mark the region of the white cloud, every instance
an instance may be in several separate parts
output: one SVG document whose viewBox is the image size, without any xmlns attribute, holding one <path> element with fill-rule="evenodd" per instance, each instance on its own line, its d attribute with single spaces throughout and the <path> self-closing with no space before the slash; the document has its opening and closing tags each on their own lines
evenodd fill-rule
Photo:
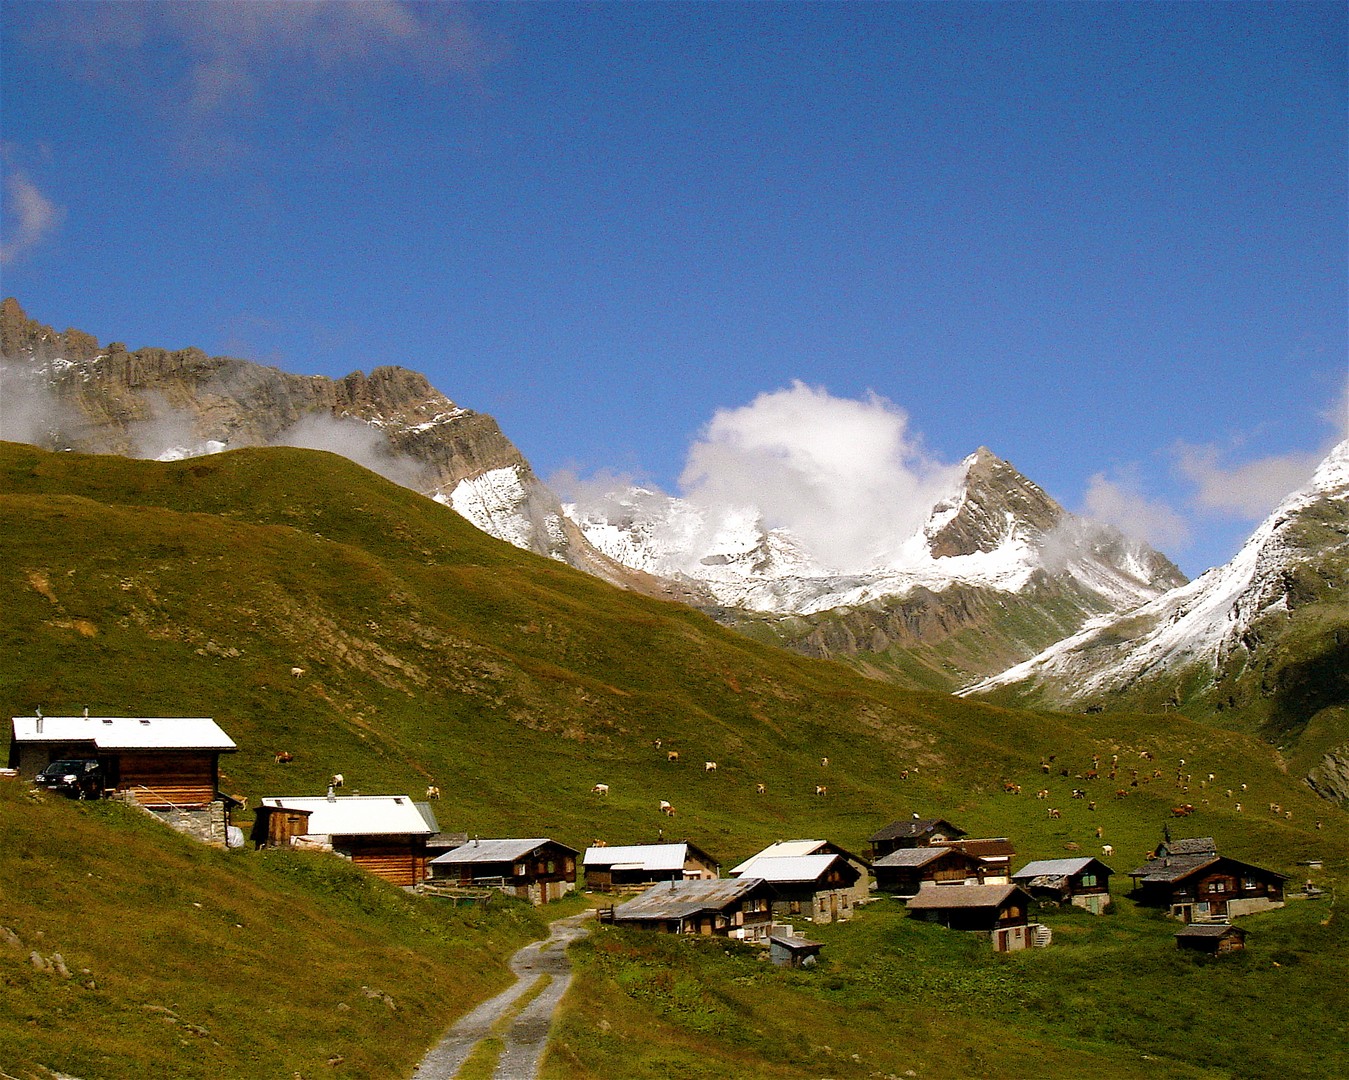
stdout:
<svg viewBox="0 0 1349 1080">
<path fill-rule="evenodd" d="M 58 227 L 65 212 L 44 195 L 22 169 L 9 169 L 5 184 L 5 201 L 6 239 L 0 246 L 0 263 L 7 264 L 15 261 L 36 247 Z"/>
<path fill-rule="evenodd" d="M 687 499 L 707 507 L 727 510 L 757 508 L 767 528 L 787 528 L 820 561 L 841 570 L 861 570 L 897 553 L 902 544 L 924 524 L 935 500 L 953 484 L 959 471 L 930 458 L 908 426 L 908 416 L 892 402 L 873 394 L 862 400 L 843 399 L 797 381 L 788 389 L 762 394 L 746 407 L 719 410 L 690 450 L 680 482 Z"/>
<path fill-rule="evenodd" d="M 1146 542 L 1159 550 L 1185 548 L 1191 540 L 1191 529 L 1184 517 L 1164 502 L 1149 499 L 1143 493 L 1136 477 L 1129 473 L 1112 479 L 1099 472 L 1090 477 L 1084 499 L 1084 515 L 1092 519 L 1114 527 L 1129 537 Z"/>
<path fill-rule="evenodd" d="M 1221 451 L 1214 445 L 1193 445 L 1182 443 L 1176 447 L 1177 469 L 1196 488 L 1190 500 L 1192 505 L 1201 511 L 1253 521 L 1262 520 L 1287 495 L 1303 485 L 1313 473 L 1324 455 L 1319 452 L 1273 455 L 1236 465 L 1223 465 Z"/>
</svg>

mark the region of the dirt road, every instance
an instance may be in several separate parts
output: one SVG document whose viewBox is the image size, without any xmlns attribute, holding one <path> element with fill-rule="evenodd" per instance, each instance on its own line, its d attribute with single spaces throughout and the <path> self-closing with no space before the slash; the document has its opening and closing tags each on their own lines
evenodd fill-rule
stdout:
<svg viewBox="0 0 1349 1080">
<path fill-rule="evenodd" d="M 513 1005 L 545 976 L 551 977 L 547 986 L 524 1008 L 502 1035 L 505 1046 L 493 1075 L 495 1080 L 536 1080 L 554 1010 L 571 982 L 571 969 L 565 953 L 569 944 L 589 931 L 586 921 L 594 913 L 588 912 L 551 922 L 549 938 L 524 947 L 513 956 L 509 965 L 518 982 L 461 1018 L 422 1061 L 414 1073 L 415 1080 L 452 1080 L 479 1042 L 491 1034 L 493 1026 L 509 1013 Z"/>
</svg>

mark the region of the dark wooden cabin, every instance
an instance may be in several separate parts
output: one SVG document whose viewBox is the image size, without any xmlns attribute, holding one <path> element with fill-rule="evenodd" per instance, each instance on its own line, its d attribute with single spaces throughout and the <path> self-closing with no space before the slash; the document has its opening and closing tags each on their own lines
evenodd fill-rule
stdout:
<svg viewBox="0 0 1349 1080">
<path fill-rule="evenodd" d="M 578 851 L 548 838 L 528 839 L 490 839 L 469 841 L 430 861 L 431 881 L 463 887 L 494 888 L 539 905 L 561 898 L 576 888 Z"/>
<path fill-rule="evenodd" d="M 1012 881 L 1021 886 L 1035 899 L 1072 904 L 1096 914 L 1103 914 L 1110 904 L 1109 878 L 1115 871 L 1095 857 L 1032 861 L 1012 875 Z"/>
<path fill-rule="evenodd" d="M 1031 897 L 1017 885 L 991 885 L 928 886 L 907 901 L 907 907 L 913 917 L 939 923 L 949 929 L 989 933 L 996 951 L 1016 951 L 1029 947 L 1032 943 L 1028 912 Z"/>
<path fill-rule="evenodd" d="M 1202 838 L 1210 849 L 1193 851 L 1182 841 L 1159 846 L 1157 856 L 1129 874 L 1134 881 L 1133 897 L 1140 904 L 1164 908 L 1187 923 L 1226 919 L 1283 906 L 1285 875 L 1217 854 L 1210 838 Z"/>
<path fill-rule="evenodd" d="M 870 856 L 873 860 L 903 848 L 925 847 L 937 841 L 956 839 L 966 836 L 966 832 L 944 819 L 924 819 L 916 817 L 911 819 L 893 822 L 869 837 Z"/>
<path fill-rule="evenodd" d="M 980 863 L 976 858 L 958 849 L 940 846 L 924 847 L 897 849 L 873 861 L 872 866 L 878 891 L 899 896 L 913 896 L 926 884 L 941 885 L 978 884 Z"/>
<path fill-rule="evenodd" d="M 9 765 L 30 779 L 49 763 L 66 758 L 96 758 L 102 767 L 106 791 L 129 797 L 150 808 L 199 808 L 219 800 L 219 755 L 237 751 L 237 746 L 211 718 L 90 717 L 32 717 L 14 717 Z"/>
<path fill-rule="evenodd" d="M 1011 865 L 1015 855 L 1015 845 L 1008 837 L 989 838 L 966 838 L 947 840 L 934 840 L 931 846 L 944 846 L 958 850 L 977 859 L 980 884 L 1010 884 Z"/>
</svg>

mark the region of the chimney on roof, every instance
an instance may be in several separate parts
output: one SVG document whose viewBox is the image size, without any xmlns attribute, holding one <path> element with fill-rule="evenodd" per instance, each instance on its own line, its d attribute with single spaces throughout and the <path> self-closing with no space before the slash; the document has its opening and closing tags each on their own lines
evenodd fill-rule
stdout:
<svg viewBox="0 0 1349 1080">
<path fill-rule="evenodd" d="M 88 720 L 89 716 L 89 708 L 87 705 L 83 707 L 83 718 Z"/>
<path fill-rule="evenodd" d="M 43 730 L 43 715 L 39 706 L 36 710 L 36 733 L 41 734 Z"/>
<path fill-rule="evenodd" d="M 334 785 L 329 784 L 327 790 L 327 800 L 331 803 L 336 801 Z"/>
</svg>

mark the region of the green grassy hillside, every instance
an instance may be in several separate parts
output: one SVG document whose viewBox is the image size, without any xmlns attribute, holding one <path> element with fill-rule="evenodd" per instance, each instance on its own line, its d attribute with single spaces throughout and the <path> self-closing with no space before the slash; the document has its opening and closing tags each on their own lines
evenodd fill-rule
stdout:
<svg viewBox="0 0 1349 1080">
<path fill-rule="evenodd" d="M 540 915 L 521 903 L 502 903 L 490 914 L 411 896 L 328 855 L 212 850 L 180 836 L 139 812 L 112 803 L 84 804 L 32 793 L 19 781 L 0 781 L 0 921 L 14 936 L 0 941 L 0 1069 L 9 1077 L 49 1079 L 48 1068 L 87 1080 L 331 1077 L 406 1077 L 429 1044 L 468 1008 L 510 983 L 502 954 L 542 933 Z M 62 958 L 70 977 L 36 968 L 29 958 Z"/>
<path fill-rule="evenodd" d="M 443 828 L 487 835 L 549 835 L 576 846 L 687 836 L 730 865 L 775 839 L 817 836 L 860 851 L 876 828 L 912 812 L 949 817 L 976 835 L 1011 835 L 1026 858 L 1096 851 L 1098 826 L 1126 872 L 1157 842 L 1175 803 L 1198 806 L 1176 835 L 1217 835 L 1224 852 L 1294 874 L 1311 854 L 1328 859 L 1322 880 L 1346 885 L 1346 817 L 1291 778 L 1276 750 L 1250 736 L 1169 716 L 1036 714 L 897 689 L 830 662 L 810 660 L 724 630 L 691 609 L 636 596 L 484 536 L 450 511 L 329 454 L 285 449 L 249 450 L 171 464 L 47 452 L 0 444 L 0 612 L 0 702 L 10 715 L 43 712 L 214 716 L 241 747 L 222 761 L 225 790 L 250 797 L 322 793 L 329 774 L 342 771 L 349 791 L 419 793 L 433 781 L 444 794 L 436 809 Z M 199 861 L 254 866 L 265 883 L 286 877 L 290 855 L 253 863 L 185 849 L 171 860 L 137 854 L 137 904 L 163 920 Z M 197 954 L 173 940 L 138 953 L 151 979 L 199 964 Z M 7 808 L 19 828 L 43 837 L 51 808 L 17 799 Z M 409 1031 L 374 1032 L 370 1053 L 406 1061 Z M 1117 781 L 1080 781 L 1093 758 L 1120 757 Z M 5 873 L 1 887 L 34 904 L 30 875 Z M 84 873 L 73 849 L 47 871 L 71 881 Z M 159 1003 L 121 990 L 110 1016 Z M 313 981 L 335 978 L 336 955 L 310 960 Z M 72 891 L 67 907 L 98 912 L 96 892 Z M 255 884 L 256 908 L 289 903 Z M 56 809 L 103 823 L 104 810 Z M 1192 781 L 1184 791 L 1174 778 L 1182 758 Z M 1239 812 L 1224 791 L 1246 783 Z M 1273 801 L 1293 811 L 1292 821 L 1263 809 Z M 218 993 L 219 1009 L 240 993 L 229 984 Z M 673 820 L 658 812 L 661 798 L 678 808 Z M 589 793 L 595 782 L 611 785 L 607 799 Z M 275 764 L 278 749 L 294 753 L 293 764 Z M 398 954 L 400 929 L 381 947 Z M 165 880 L 164 909 L 151 884 Z M 1090 799 L 1068 797 L 1085 783 Z M 1349 961 L 1340 940 L 1332 956 Z"/>
</svg>

